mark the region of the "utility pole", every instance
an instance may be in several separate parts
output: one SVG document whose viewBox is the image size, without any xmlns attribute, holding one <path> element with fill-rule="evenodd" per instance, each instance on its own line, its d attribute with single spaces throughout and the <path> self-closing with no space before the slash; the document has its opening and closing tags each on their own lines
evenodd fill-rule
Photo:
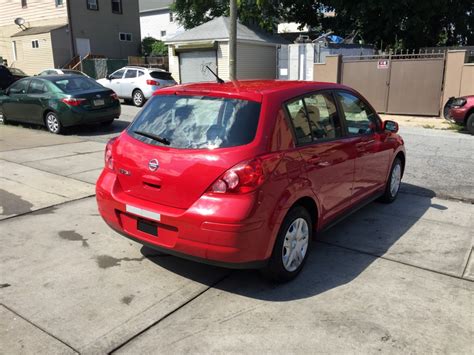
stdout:
<svg viewBox="0 0 474 355">
<path fill-rule="evenodd" d="M 229 50 L 229 67 L 230 65 L 229 71 L 231 80 L 237 80 L 236 70 L 237 40 L 237 4 L 236 0 L 230 0 L 230 27 Z"/>
</svg>

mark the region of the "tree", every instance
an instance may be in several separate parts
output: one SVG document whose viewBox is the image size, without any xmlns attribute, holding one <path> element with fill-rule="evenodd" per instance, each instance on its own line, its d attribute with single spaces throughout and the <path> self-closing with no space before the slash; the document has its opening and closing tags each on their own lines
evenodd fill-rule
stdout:
<svg viewBox="0 0 474 355">
<path fill-rule="evenodd" d="M 168 51 L 166 45 L 161 41 L 149 36 L 142 39 L 142 53 L 145 55 L 151 56 L 166 55 Z"/>
<path fill-rule="evenodd" d="M 284 0 L 280 1 L 268 0 L 238 0 L 239 19 L 245 24 L 257 25 L 266 30 L 273 30 L 277 22 L 294 22 L 324 31 L 332 30 L 337 34 L 343 37 L 357 30 L 366 43 L 371 43 L 384 48 L 408 48 L 413 49 L 425 46 L 468 44 L 474 43 L 474 2 L 470 0 L 356 0 Z M 191 28 L 219 16 L 228 15 L 228 0 L 175 0 L 173 7 L 179 21 L 187 28 Z M 335 11 L 335 17 L 325 17 L 324 12 Z"/>
</svg>

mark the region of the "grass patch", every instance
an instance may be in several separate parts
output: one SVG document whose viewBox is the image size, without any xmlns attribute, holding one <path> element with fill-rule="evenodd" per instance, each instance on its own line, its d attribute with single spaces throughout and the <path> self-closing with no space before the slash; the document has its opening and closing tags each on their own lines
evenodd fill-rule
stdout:
<svg viewBox="0 0 474 355">
<path fill-rule="evenodd" d="M 449 130 L 451 130 L 459 132 L 464 130 L 464 127 L 460 125 L 452 123 L 449 123 L 448 121 L 448 127 L 442 129 Z"/>
<path fill-rule="evenodd" d="M 427 129 L 435 129 L 435 125 L 431 124 L 425 124 L 421 126 L 424 128 Z"/>
</svg>

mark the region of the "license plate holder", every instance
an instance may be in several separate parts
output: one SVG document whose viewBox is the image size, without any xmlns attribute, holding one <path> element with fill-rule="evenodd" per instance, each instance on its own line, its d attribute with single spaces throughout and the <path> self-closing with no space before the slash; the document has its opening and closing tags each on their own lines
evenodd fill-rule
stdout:
<svg viewBox="0 0 474 355">
<path fill-rule="evenodd" d="M 101 106 L 105 105 L 105 100 L 103 99 L 94 99 L 93 102 L 94 106 Z"/>
<path fill-rule="evenodd" d="M 147 221 L 142 219 L 138 219 L 137 222 L 137 229 L 142 232 L 158 237 L 158 229 L 157 225 L 152 222 Z"/>
</svg>

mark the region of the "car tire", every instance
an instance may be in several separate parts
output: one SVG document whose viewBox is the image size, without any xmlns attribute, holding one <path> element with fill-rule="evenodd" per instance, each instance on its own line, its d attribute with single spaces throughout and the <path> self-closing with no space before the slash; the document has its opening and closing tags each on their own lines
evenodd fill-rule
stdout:
<svg viewBox="0 0 474 355">
<path fill-rule="evenodd" d="M 474 135 L 474 113 L 471 113 L 468 117 L 466 121 L 466 128 L 471 135 Z"/>
<path fill-rule="evenodd" d="M 136 107 L 142 107 L 145 101 L 145 98 L 142 91 L 138 89 L 137 89 L 133 91 L 132 95 L 132 99 L 133 103 Z"/>
<path fill-rule="evenodd" d="M 295 278 L 302 269 L 307 259 L 311 245 L 313 228 L 310 214 L 303 206 L 294 206 L 287 214 L 284 219 L 277 236 L 271 256 L 266 267 L 261 270 L 262 274 L 268 279 L 279 282 L 286 282 Z"/>
<path fill-rule="evenodd" d="M 401 179 L 403 172 L 403 167 L 401 159 L 397 157 L 394 161 L 391 168 L 389 177 L 388 178 L 385 189 L 384 194 L 381 196 L 380 201 L 386 203 L 392 203 L 397 198 L 400 188 L 401 183 Z"/>
<path fill-rule="evenodd" d="M 100 125 L 105 126 L 109 126 L 113 123 L 115 119 L 111 119 L 106 121 L 100 122 Z"/>
<path fill-rule="evenodd" d="M 64 129 L 58 116 L 56 113 L 50 111 L 46 113 L 45 118 L 45 123 L 46 127 L 50 133 L 56 134 L 60 134 L 63 133 Z"/>
</svg>

